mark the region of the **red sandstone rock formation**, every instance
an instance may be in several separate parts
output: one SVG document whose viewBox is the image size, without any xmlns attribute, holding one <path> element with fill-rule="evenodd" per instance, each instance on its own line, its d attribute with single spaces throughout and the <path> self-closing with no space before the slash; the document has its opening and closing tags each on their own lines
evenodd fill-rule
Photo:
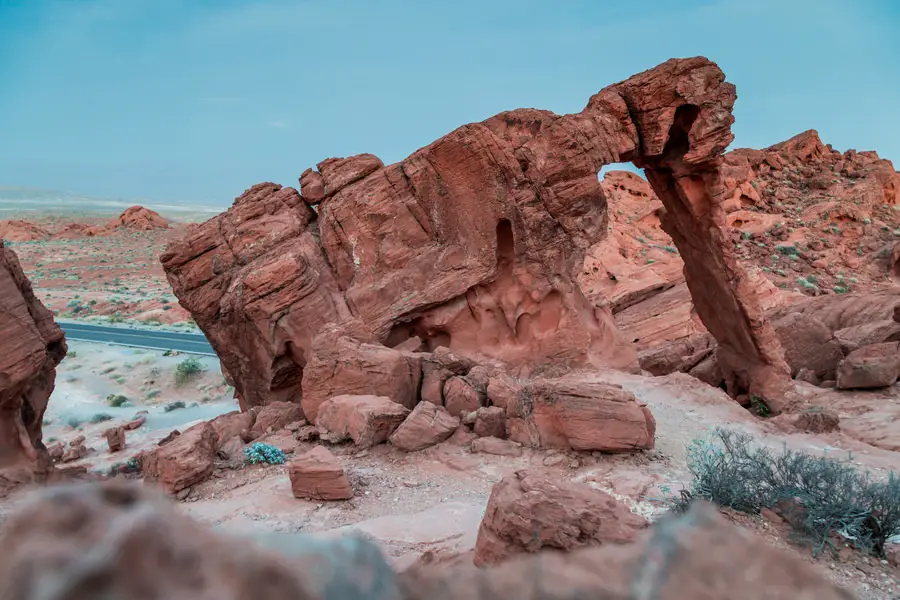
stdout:
<svg viewBox="0 0 900 600">
<path fill-rule="evenodd" d="M 361 448 L 367 448 L 387 441 L 395 431 L 405 420 L 410 411 L 400 404 L 386 397 L 341 395 L 331 398 L 321 405 L 317 423 L 320 429 L 330 433 L 334 441 L 353 440 L 354 444 Z"/>
<path fill-rule="evenodd" d="M 35 296 L 14 252 L 0 243 L 0 496 L 4 493 L 6 487 L 16 482 L 46 475 L 50 468 L 50 459 L 42 440 L 42 420 L 54 384 L 56 367 L 66 354 L 67 349 L 63 332 L 55 323 L 52 315 Z"/>
<path fill-rule="evenodd" d="M 617 386 L 587 379 L 567 378 L 555 380 L 535 380 L 524 385 L 515 398 L 506 405 L 508 438 L 530 447 L 551 447 L 565 449 L 612 452 L 623 452 L 654 447 L 655 421 L 649 409 L 632 394 Z"/>
<path fill-rule="evenodd" d="M 315 446 L 314 448 L 296 458 L 288 464 L 288 471 L 291 483 L 293 495 L 298 498 L 317 500 L 342 500 L 352 498 L 354 493 L 342 466 L 336 457 L 323 446 Z"/>
<path fill-rule="evenodd" d="M 619 544 L 632 541 L 639 530 L 649 526 L 645 519 L 630 512 L 627 507 L 605 492 L 593 488 L 586 484 L 551 480 L 545 476 L 525 471 L 520 471 L 504 478 L 493 487 L 478 534 L 474 560 L 477 566 L 495 565 L 516 554 L 551 549 L 569 551 L 586 545 Z"/>
<path fill-rule="evenodd" d="M 635 368 L 634 352 L 619 336 L 608 308 L 592 308 L 574 278 L 587 249 L 607 234 L 606 200 L 597 174 L 604 165 L 629 160 L 643 167 L 665 210 L 660 221 L 685 260 L 685 276 L 701 320 L 718 341 L 719 365 L 733 395 L 749 391 L 770 402 L 774 411 L 789 372 L 781 349 L 734 254 L 721 204 L 728 190 L 721 169 L 723 151 L 733 138 L 730 129 L 735 92 L 716 65 L 703 58 L 672 60 L 594 95 L 581 113 L 563 116 L 523 108 L 460 128 L 396 164 L 385 167 L 371 154 L 325 161 L 301 176 L 303 198 L 293 189 L 267 183 L 248 189 L 226 213 L 191 229 L 160 258 L 177 296 L 207 335 L 233 380 L 244 407 L 279 399 L 298 401 L 314 337 L 329 322 L 363 321 L 376 340 L 391 347 L 417 335 L 430 349 L 439 345 L 502 362 L 525 373 L 548 367 L 588 365 Z"/>
<path fill-rule="evenodd" d="M 151 231 L 157 229 L 169 229 L 169 222 L 153 210 L 140 206 L 132 206 L 125 210 L 121 215 L 107 223 L 106 229 L 111 230 L 122 228 L 138 231 Z"/>
<path fill-rule="evenodd" d="M 142 467 L 145 481 L 157 483 L 166 493 L 173 494 L 203 481 L 210 476 L 214 468 L 213 460 L 215 456 L 218 439 L 216 431 L 210 423 L 203 422 L 188 429 L 173 440 L 143 456 Z"/>
<path fill-rule="evenodd" d="M 447 440 L 460 425 L 460 419 L 451 415 L 442 407 L 427 401 L 420 401 L 389 439 L 390 443 L 401 450 L 410 451 L 420 450 Z"/>
<path fill-rule="evenodd" d="M 12 242 L 19 242 L 42 241 L 49 239 L 50 233 L 44 228 L 29 222 L 21 220 L 6 220 L 0 222 L 0 240 L 4 240 Z"/>
</svg>

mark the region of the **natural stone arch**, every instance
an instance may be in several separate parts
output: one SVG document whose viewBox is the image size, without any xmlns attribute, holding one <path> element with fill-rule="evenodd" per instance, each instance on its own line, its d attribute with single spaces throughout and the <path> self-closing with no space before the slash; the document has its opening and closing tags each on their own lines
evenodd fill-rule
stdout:
<svg viewBox="0 0 900 600">
<path fill-rule="evenodd" d="M 175 294 L 207 334 L 235 385 L 244 407 L 285 399 L 299 401 L 304 366 L 315 336 L 333 322 L 359 337 L 392 344 L 414 334 L 503 362 L 525 374 L 584 366 L 636 368 L 635 351 L 617 332 L 609 310 L 589 305 L 574 277 L 587 248 L 607 234 L 606 202 L 597 175 L 604 165 L 629 161 L 642 168 L 666 209 L 661 222 L 684 258 L 686 279 L 702 322 L 717 339 L 719 363 L 732 395 L 755 394 L 777 412 L 789 372 L 779 343 L 727 241 L 721 201 L 726 191 L 721 158 L 730 141 L 735 90 L 715 64 L 703 58 L 673 60 L 598 92 L 581 113 L 561 116 L 535 109 L 517 109 L 456 130 L 392 166 L 371 155 L 325 160 L 302 174 L 300 192 L 269 183 L 252 187 L 225 213 L 191 230 L 161 257 Z"/>
</svg>

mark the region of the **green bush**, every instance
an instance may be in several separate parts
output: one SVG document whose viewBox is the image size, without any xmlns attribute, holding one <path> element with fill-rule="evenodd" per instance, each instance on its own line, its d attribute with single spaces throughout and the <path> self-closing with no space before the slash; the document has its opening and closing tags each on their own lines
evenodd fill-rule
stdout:
<svg viewBox="0 0 900 600">
<path fill-rule="evenodd" d="M 177 365 L 175 375 L 176 385 L 183 385 L 201 373 L 205 369 L 199 359 L 195 357 L 191 357 L 186 359 Z"/>
<path fill-rule="evenodd" d="M 109 421 L 113 419 L 111 415 L 104 413 L 97 413 L 91 417 L 90 422 L 94 424 Z"/>
<path fill-rule="evenodd" d="M 186 403 L 183 401 L 176 401 L 168 404 L 164 407 L 164 412 L 171 412 L 178 409 L 182 409 L 186 407 Z"/>
<path fill-rule="evenodd" d="M 285 463 L 285 455 L 282 450 L 269 444 L 258 442 L 252 444 L 245 449 L 245 456 L 247 461 L 252 464 L 257 464 L 266 463 L 276 465 Z"/>
<path fill-rule="evenodd" d="M 129 400 L 126 396 L 117 394 L 111 394 L 106 397 L 107 404 L 111 407 L 117 408 L 127 406 L 129 405 Z"/>
<path fill-rule="evenodd" d="M 774 508 L 784 501 L 799 507 L 791 521 L 796 533 L 801 540 L 812 544 L 816 554 L 826 547 L 834 548 L 832 537 L 839 535 L 860 549 L 883 557 L 887 539 L 900 534 L 900 477 L 892 472 L 883 480 L 877 481 L 870 478 L 868 473 L 860 473 L 850 463 L 825 456 L 814 456 L 784 448 L 777 453 L 763 447 L 756 447 L 750 435 L 717 428 L 710 440 L 696 440 L 688 446 L 688 467 L 694 478 L 690 488 L 681 490 L 679 496 L 667 500 L 673 509 L 683 512 L 694 498 L 702 498 L 745 513 L 758 513 L 763 508 Z"/>
</svg>

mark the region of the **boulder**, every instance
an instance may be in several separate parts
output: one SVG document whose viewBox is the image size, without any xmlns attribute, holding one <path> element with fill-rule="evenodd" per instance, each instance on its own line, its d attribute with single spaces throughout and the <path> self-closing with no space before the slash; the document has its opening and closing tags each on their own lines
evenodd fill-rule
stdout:
<svg viewBox="0 0 900 600">
<path fill-rule="evenodd" d="M 633 541 L 638 532 L 649 525 L 645 519 L 630 512 L 627 507 L 605 492 L 582 483 L 549 479 L 544 475 L 527 471 L 519 471 L 505 477 L 493 487 L 477 537 L 474 561 L 477 566 L 495 565 L 517 554 L 537 552 L 544 549 L 570 551 L 587 545 L 620 544 Z"/>
<path fill-rule="evenodd" d="M 478 408 L 475 414 L 474 433 L 480 437 L 493 437 L 502 439 L 506 438 L 506 409 L 496 406 Z"/>
<path fill-rule="evenodd" d="M 171 441 L 144 455 L 142 462 L 142 471 L 146 482 L 156 483 L 165 493 L 174 494 L 205 480 L 211 475 L 214 467 L 213 462 L 217 450 L 218 436 L 210 423 L 203 422 L 186 430 Z"/>
<path fill-rule="evenodd" d="M 420 450 L 447 440 L 460 425 L 459 418 L 451 415 L 442 407 L 423 400 L 410 413 L 402 423 L 389 438 L 390 443 L 400 449 L 408 452 Z"/>
<path fill-rule="evenodd" d="M 444 406 L 444 398 L 443 391 L 445 383 L 449 378 L 453 376 L 453 373 L 433 360 L 424 360 L 422 363 L 422 383 L 420 393 L 421 400 L 429 402 L 438 406 Z"/>
<path fill-rule="evenodd" d="M 476 389 L 465 378 L 458 376 L 453 376 L 446 381 L 444 385 L 444 404 L 448 412 L 454 416 L 462 416 L 475 411 L 482 406 L 482 398 Z"/>
<path fill-rule="evenodd" d="M 850 353 L 839 365 L 837 371 L 837 389 L 869 389 L 886 387 L 895 384 L 900 376 L 900 342 L 887 342 L 862 347 Z"/>
<path fill-rule="evenodd" d="M 299 403 L 276 401 L 262 407 L 256 412 L 255 419 L 252 415 L 250 418 L 234 416 L 222 423 L 223 433 L 230 433 L 236 430 L 239 434 L 241 430 L 249 428 L 253 433 L 262 435 L 271 431 L 277 431 L 296 421 L 303 419 L 303 411 Z M 226 422 L 229 428 L 224 429 Z M 250 422 L 250 426 L 245 425 Z"/>
<path fill-rule="evenodd" d="M 891 341 L 900 341 L 900 323 L 892 319 L 885 319 L 842 329 L 835 331 L 834 336 L 841 346 L 842 352 L 846 355 L 864 346 Z"/>
<path fill-rule="evenodd" d="M 188 517 L 170 501 L 136 483 L 112 480 L 104 483 L 50 488 L 30 497 L 10 518 L 0 534 L 5 559 L 0 562 L 0 597 L 23 599 L 46 597 L 48 588 L 59 599 L 92 598 L 231 600 L 254 598 L 258 600 L 324 600 L 335 596 L 344 600 L 395 600 L 400 597 L 393 571 L 375 544 L 354 535 L 329 540 L 303 536 L 263 533 L 247 539 L 218 532 Z"/>
<path fill-rule="evenodd" d="M 169 222 L 156 212 L 150 209 L 140 206 L 131 206 L 115 219 L 109 222 L 106 226 L 109 229 L 124 228 L 137 231 L 149 231 L 157 229 L 169 229 Z"/>
<path fill-rule="evenodd" d="M 341 393 L 388 395 L 411 408 L 400 395 L 377 389 L 342 389 L 318 381 L 339 363 L 322 360 L 314 340 L 326 327 L 358 319 L 370 329 L 376 343 L 392 346 L 416 335 L 430 348 L 447 346 L 456 354 L 482 357 L 518 369 L 637 368 L 635 351 L 616 329 L 610 306 L 590 304 L 573 276 L 589 247 L 608 235 L 607 201 L 597 175 L 604 165 L 629 160 L 642 168 L 665 210 L 660 215 L 661 225 L 683 258 L 686 283 L 693 290 L 696 313 L 719 344 L 719 362 L 730 393 L 777 397 L 788 385 L 788 372 L 778 340 L 762 311 L 754 286 L 738 261 L 720 205 L 726 177 L 721 157 L 733 138 L 730 129 L 736 92 L 716 64 L 700 57 L 670 61 L 595 93 L 581 112 L 562 116 L 532 108 L 509 111 L 459 128 L 395 164 L 386 166 L 370 155 L 324 160 L 316 166 L 320 179 L 305 171 L 300 180 L 320 209 L 314 212 L 295 190 L 264 182 L 245 191 L 225 213 L 190 228 L 160 258 L 175 294 L 207 336 L 234 382 L 242 408 L 314 394 L 307 416 L 314 421 L 316 404 Z"/>
<path fill-rule="evenodd" d="M 240 436 L 242 430 L 250 430 L 256 420 L 256 414 L 252 411 L 245 412 L 237 411 L 233 411 L 216 417 L 210 421 L 210 424 L 216 432 L 218 437 L 217 447 L 220 448 L 226 442 L 232 438 Z M 270 416 L 274 418 L 274 414 L 270 413 Z"/>
<path fill-rule="evenodd" d="M 641 368 L 656 376 L 666 375 L 675 372 L 688 372 L 712 354 L 715 349 L 715 339 L 707 333 L 694 333 L 682 338 L 641 351 L 638 355 Z"/>
<path fill-rule="evenodd" d="M 126 436 L 124 427 L 119 427 L 109 428 L 104 433 L 104 437 L 106 438 L 109 450 L 112 453 L 120 451 L 125 448 Z"/>
<path fill-rule="evenodd" d="M 655 421 L 649 409 L 630 393 L 617 386 L 590 379 L 538 379 L 524 385 L 514 402 L 507 406 L 507 425 L 510 439 L 531 447 L 548 447 L 590 451 L 621 452 L 654 448 Z"/>
<path fill-rule="evenodd" d="M 385 442 L 405 420 L 411 411 L 390 398 L 368 395 L 343 395 L 333 397 L 322 404 L 319 408 L 317 423 L 318 428 L 331 433 L 333 442 L 349 438 L 359 447 L 366 448 Z"/>
<path fill-rule="evenodd" d="M 86 456 L 90 453 L 91 449 L 86 446 L 84 436 L 79 436 L 70 441 L 60 459 L 61 462 L 66 463 L 77 461 Z"/>
<path fill-rule="evenodd" d="M 773 325 L 784 349 L 787 361 L 794 377 L 802 369 L 808 369 L 821 379 L 832 379 L 838 364 L 843 358 L 840 344 L 831 331 L 824 323 L 810 314 L 793 312 L 773 321 Z"/>
<path fill-rule="evenodd" d="M 307 168 L 301 175 L 299 179 L 300 189 L 300 193 L 304 201 L 311 205 L 315 205 L 322 201 L 325 197 L 325 184 L 321 174 L 311 168 Z"/>
<path fill-rule="evenodd" d="M 0 241 L 4 240 L 8 242 L 22 242 L 45 241 L 50 238 L 50 232 L 42 227 L 27 221 L 19 220 L 4 220 L 0 222 Z"/>
<path fill-rule="evenodd" d="M 399 576 L 404 598 L 410 600 L 498 600 L 508 598 L 547 598 L 571 600 L 586 598 L 653 598 L 659 600 L 737 600 L 813 598 L 825 600 L 848 600 L 854 596 L 828 579 L 818 565 L 812 564 L 794 551 L 777 548 L 760 536 L 729 523 L 713 506 L 697 501 L 687 513 L 662 519 L 636 543 L 624 545 L 612 544 L 576 549 L 570 552 L 545 552 L 515 556 L 493 568 L 478 567 L 470 563 L 426 565 L 407 570 Z"/>
<path fill-rule="evenodd" d="M 142 415 L 135 418 L 123 424 L 122 426 L 125 430 L 129 431 L 136 430 L 140 428 L 144 425 L 146 421 L 146 417 Z"/>
<path fill-rule="evenodd" d="M 52 315 L 35 296 L 15 253 L 0 240 L 0 340 L 0 497 L 4 496 L 10 488 L 23 481 L 44 480 L 53 467 L 42 441 L 42 421 L 55 382 L 56 368 L 67 352 L 64 334 L 55 322 Z"/>
<path fill-rule="evenodd" d="M 320 405 L 331 397 L 342 395 L 367 395 L 387 397 L 409 409 L 413 408 L 418 401 L 418 390 L 421 377 L 421 359 L 414 355 L 405 354 L 379 344 L 367 343 L 329 331 L 316 338 L 312 349 L 312 353 L 303 375 L 303 394 L 301 405 L 308 420 L 316 424 Z"/>
<path fill-rule="evenodd" d="M 523 451 L 522 446 L 515 442 L 495 437 L 481 437 L 474 439 L 471 443 L 470 448 L 473 453 L 481 453 L 502 456 L 518 457 L 523 455 Z"/>
<path fill-rule="evenodd" d="M 510 376 L 503 374 L 497 374 L 490 378 L 487 385 L 486 394 L 490 405 L 499 407 L 504 409 L 514 400 L 521 390 L 521 385 Z"/>
<path fill-rule="evenodd" d="M 311 450 L 297 457 L 288 464 L 288 471 L 293 495 L 297 498 L 316 500 L 341 500 L 353 498 L 353 490 L 341 464 L 331 452 L 322 446 L 316 446 Z"/>
</svg>

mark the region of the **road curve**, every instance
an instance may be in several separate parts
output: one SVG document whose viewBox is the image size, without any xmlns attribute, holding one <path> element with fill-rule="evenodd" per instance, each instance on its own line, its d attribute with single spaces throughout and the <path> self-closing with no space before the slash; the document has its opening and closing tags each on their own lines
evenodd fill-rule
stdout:
<svg viewBox="0 0 900 600">
<path fill-rule="evenodd" d="M 201 334 L 180 333 L 147 329 L 136 329 L 67 322 L 59 322 L 60 326 L 64 331 L 68 340 L 73 340 L 95 342 L 159 350 L 174 350 L 182 352 L 216 356 L 205 335 Z"/>
</svg>

